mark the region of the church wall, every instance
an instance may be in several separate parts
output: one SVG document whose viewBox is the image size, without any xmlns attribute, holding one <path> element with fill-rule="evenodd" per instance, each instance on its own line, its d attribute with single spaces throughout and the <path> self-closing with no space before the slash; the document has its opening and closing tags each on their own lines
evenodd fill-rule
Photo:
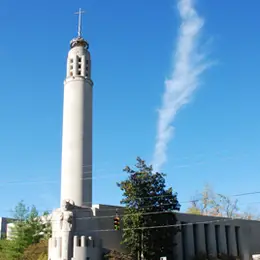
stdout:
<svg viewBox="0 0 260 260">
<path fill-rule="evenodd" d="M 8 224 L 9 222 L 15 220 L 13 219 L 4 217 L 0 217 L 0 238 L 6 237 L 7 235 L 8 228 Z"/>
<path fill-rule="evenodd" d="M 112 207 L 105 205 L 100 205 L 99 209 L 96 209 L 96 214 L 95 214 L 98 219 L 98 224 L 99 230 L 105 230 L 99 232 L 99 235 L 102 240 L 102 245 L 104 249 L 113 249 L 118 251 L 122 251 L 124 249 L 122 245 L 120 243 L 122 239 L 122 232 L 120 231 L 104 231 L 107 230 L 114 230 L 114 218 L 116 215 L 116 209 L 118 209 L 118 213 L 119 217 L 123 214 L 123 208 L 121 207 Z M 121 228 L 123 228 L 122 223 L 120 220 Z"/>
<path fill-rule="evenodd" d="M 80 237 L 76 237 L 75 235 L 74 240 L 73 256 L 72 260 L 93 259 L 101 259 L 102 253 L 100 245 L 100 243 L 94 240 L 90 240 L 86 237 L 84 236 Z"/>
<path fill-rule="evenodd" d="M 177 239 L 178 245 L 179 259 L 189 259 L 190 256 L 201 253 L 216 255 L 219 253 L 223 253 L 236 256 L 239 256 L 243 259 L 247 259 L 254 254 L 259 254 L 260 250 L 260 221 L 242 220 L 237 219 L 235 220 L 225 218 L 178 213 L 176 214 L 180 224 L 195 223 L 181 226 L 181 233 Z"/>
<path fill-rule="evenodd" d="M 4 235 L 5 237 L 6 232 L 6 228 L 7 224 L 5 220 L 7 219 L 1 217 L 0 220 L 0 237 L 1 239 Z"/>
<path fill-rule="evenodd" d="M 242 220 L 237 219 L 235 220 L 218 217 L 197 215 L 181 213 L 176 213 L 179 224 L 194 223 L 181 226 L 181 232 L 176 237 L 177 246 L 175 248 L 176 259 L 181 260 L 186 260 L 190 259 L 195 255 L 201 253 L 213 255 L 217 256 L 218 253 L 223 253 L 241 257 L 244 260 L 246 260 L 254 254 L 260 254 L 260 221 Z M 99 231 L 98 235 L 102 240 L 102 248 L 113 249 L 120 251 L 124 250 L 120 244 L 122 233 L 119 231 L 112 231 L 114 228 L 113 220 L 116 208 L 118 208 L 119 216 L 123 214 L 123 208 L 106 205 L 98 205 L 94 211 L 94 214 L 97 218 L 97 226 Z M 105 215 L 105 219 L 101 217 Z M 104 231 L 109 229 L 110 231 Z"/>
</svg>

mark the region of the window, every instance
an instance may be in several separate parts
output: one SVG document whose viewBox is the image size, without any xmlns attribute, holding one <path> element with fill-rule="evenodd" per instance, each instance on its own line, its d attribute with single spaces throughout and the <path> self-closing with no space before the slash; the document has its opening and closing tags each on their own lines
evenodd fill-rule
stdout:
<svg viewBox="0 0 260 260">
<path fill-rule="evenodd" d="M 71 76 L 73 76 L 73 72 L 71 70 L 70 75 Z"/>
<path fill-rule="evenodd" d="M 227 250 L 227 254 L 230 255 L 230 242 L 229 244 L 230 238 L 230 226 L 225 226 L 225 230 L 226 240 Z"/>
<path fill-rule="evenodd" d="M 72 70 L 73 69 L 73 65 L 70 65 L 70 69 Z"/>
<path fill-rule="evenodd" d="M 70 59 L 70 63 L 73 63 L 73 59 Z"/>
<path fill-rule="evenodd" d="M 186 238 L 187 230 L 187 226 L 186 222 L 181 222 L 182 226 L 181 227 L 181 239 L 182 243 L 181 241 L 182 249 L 182 259 L 186 259 L 186 242 L 187 236 Z"/>
<path fill-rule="evenodd" d="M 81 70 L 78 70 L 78 75 L 81 75 Z"/>
<path fill-rule="evenodd" d="M 205 241 L 206 251 L 207 257 L 209 254 L 209 243 L 208 245 L 209 237 L 208 239 L 209 235 L 208 237 L 209 233 L 209 224 L 205 224 L 204 227 L 205 237 Z"/>
<path fill-rule="evenodd" d="M 80 56 L 78 59 L 79 64 L 80 63 L 82 59 L 81 58 Z"/>
<path fill-rule="evenodd" d="M 88 71 L 88 67 L 86 67 L 86 71 Z"/>
<path fill-rule="evenodd" d="M 86 62 L 87 65 L 89 63 L 87 59 Z"/>
<path fill-rule="evenodd" d="M 198 230 L 198 226 L 197 224 L 193 224 L 193 236 L 194 246 L 194 250 L 195 256 L 199 253 L 198 251 L 197 236 Z"/>
<path fill-rule="evenodd" d="M 240 232 L 239 234 L 240 228 L 241 227 L 236 226 L 235 229 L 235 234 L 236 242 L 237 252 L 237 256 L 240 256 L 240 247 L 239 240 L 240 242 L 239 236 Z"/>
<path fill-rule="evenodd" d="M 79 63 L 78 68 L 81 69 L 81 64 L 80 65 Z"/>
<path fill-rule="evenodd" d="M 219 241 L 220 235 L 220 227 L 221 226 L 217 225 L 215 227 L 215 232 L 216 244 L 217 254 L 219 257 L 220 251 L 220 244 L 219 246 L 220 239 Z"/>
</svg>

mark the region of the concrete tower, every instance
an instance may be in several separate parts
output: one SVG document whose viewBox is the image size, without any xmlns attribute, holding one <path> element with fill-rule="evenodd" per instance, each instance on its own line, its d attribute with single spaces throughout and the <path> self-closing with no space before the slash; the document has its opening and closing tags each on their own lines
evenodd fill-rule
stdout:
<svg viewBox="0 0 260 260">
<path fill-rule="evenodd" d="M 90 54 L 88 50 L 89 46 L 88 42 L 82 37 L 81 30 L 81 15 L 82 13 L 81 8 L 77 14 L 79 15 L 78 28 L 78 36 L 70 41 L 70 49 L 68 53 L 66 78 L 64 82 L 63 124 L 62 135 L 62 153 L 61 186 L 61 203 L 65 200 L 73 200 L 76 206 L 92 206 L 92 91 L 93 83 L 91 79 L 91 61 Z"/>
</svg>

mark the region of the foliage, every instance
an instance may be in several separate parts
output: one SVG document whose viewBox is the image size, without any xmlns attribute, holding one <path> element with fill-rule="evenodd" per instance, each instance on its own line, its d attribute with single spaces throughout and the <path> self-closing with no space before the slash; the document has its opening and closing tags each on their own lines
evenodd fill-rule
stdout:
<svg viewBox="0 0 260 260">
<path fill-rule="evenodd" d="M 190 208 L 188 208 L 187 212 L 193 214 L 197 214 L 208 215 L 226 217 L 233 217 L 237 216 L 238 212 L 238 200 L 232 200 L 228 197 L 221 194 L 217 194 L 207 185 L 206 185 L 203 191 L 199 194 L 192 200 L 191 204 L 192 204 Z"/>
<path fill-rule="evenodd" d="M 109 253 L 104 256 L 104 259 L 117 260 L 134 260 L 134 258 L 133 258 L 129 255 L 125 254 L 121 252 L 119 252 L 115 250 L 111 250 Z"/>
<path fill-rule="evenodd" d="M 8 248 L 10 248 L 11 241 L 10 240 L 2 239 L 0 241 L 0 260 L 6 260 L 11 258 L 8 258 Z"/>
<path fill-rule="evenodd" d="M 32 260 L 39 259 L 43 260 L 46 258 L 47 260 L 48 246 L 48 240 L 41 240 L 40 242 L 35 244 L 29 245 L 29 247 L 25 249 L 24 253 L 23 254 L 23 259 L 26 260 Z"/>
<path fill-rule="evenodd" d="M 48 260 L 48 254 L 46 253 L 42 253 L 37 260 Z"/>
<path fill-rule="evenodd" d="M 174 226 L 176 223 L 176 217 L 173 211 L 177 211 L 180 209 L 180 205 L 177 199 L 177 194 L 172 192 L 172 188 L 166 189 L 165 178 L 165 174 L 157 172 L 154 173 L 152 166 L 147 166 L 144 160 L 138 157 L 137 160 L 136 169 L 134 170 L 128 166 L 123 170 L 129 174 L 127 179 L 117 184 L 123 192 L 123 198 L 121 202 L 125 207 L 123 222 L 124 227 L 123 232 L 123 240 L 122 242 L 133 258 L 134 259 L 138 259 L 142 253 L 145 260 L 146 259 L 158 259 L 162 256 L 166 256 L 172 260 L 174 243 L 173 241 L 174 235 L 178 232 L 178 228 Z M 165 224 L 169 227 L 164 228 Z"/>
<path fill-rule="evenodd" d="M 205 215 L 225 217 L 232 218 L 240 218 L 249 220 L 254 219 L 259 219 L 250 212 L 248 211 L 241 211 L 238 206 L 238 200 L 236 199 L 233 200 L 229 197 L 222 194 L 215 193 L 212 188 L 208 185 L 206 185 L 201 193 L 199 193 L 193 198 L 191 202 L 191 206 L 187 209 L 187 213 L 201 215 Z"/>
<path fill-rule="evenodd" d="M 46 223 L 41 220 L 37 210 L 36 210 L 35 206 L 30 207 L 32 208 L 27 207 L 22 201 L 14 208 L 13 216 L 15 220 L 13 228 L 11 228 L 11 240 L 4 240 L 1 242 L 6 244 L 2 250 L 0 245 L 0 255 L 6 256 L 3 259 L 13 260 L 22 259 L 24 253 L 26 248 L 27 248 L 31 245 L 39 243 L 43 239 L 47 239 L 50 234 L 50 223 Z"/>
</svg>

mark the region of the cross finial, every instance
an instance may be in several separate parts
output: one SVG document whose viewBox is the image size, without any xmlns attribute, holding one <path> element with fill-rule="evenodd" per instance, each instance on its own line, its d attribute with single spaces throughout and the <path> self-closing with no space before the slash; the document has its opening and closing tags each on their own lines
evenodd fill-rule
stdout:
<svg viewBox="0 0 260 260">
<path fill-rule="evenodd" d="M 82 26 L 82 14 L 86 12 L 84 11 L 80 8 L 79 7 L 79 11 L 74 14 L 80 15 L 78 17 L 78 37 L 81 37 L 82 31 L 81 32 Z"/>
</svg>

